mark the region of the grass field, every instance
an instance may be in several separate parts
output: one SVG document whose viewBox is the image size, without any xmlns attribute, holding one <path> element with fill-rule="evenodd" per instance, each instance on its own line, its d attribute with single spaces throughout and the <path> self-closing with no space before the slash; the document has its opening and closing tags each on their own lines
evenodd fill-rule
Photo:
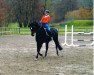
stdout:
<svg viewBox="0 0 94 75">
<path fill-rule="evenodd" d="M 71 20 L 73 21 L 64 22 L 63 24 L 63 21 L 60 25 L 59 27 L 58 25 L 58 27 L 60 31 L 63 30 L 64 30 L 66 24 L 68 27 L 68 31 L 71 31 L 71 27 L 73 24 L 74 28 L 74 31 L 77 32 L 92 32 L 93 30 L 93 20 Z"/>
<path fill-rule="evenodd" d="M 84 28 L 88 27 L 91 28 L 93 24 L 93 20 L 74 20 L 66 22 L 63 23 L 65 24 L 61 23 L 61 26 L 65 25 L 69 25 L 67 26 L 71 27 L 71 25 L 73 25 L 77 28 Z"/>
<path fill-rule="evenodd" d="M 71 31 L 71 25 L 74 25 L 74 31 L 77 32 L 92 32 L 93 30 L 93 20 L 73 20 L 71 21 L 63 22 L 59 24 L 53 23 L 49 25 L 52 26 L 58 29 L 59 33 L 60 34 L 64 34 L 65 29 L 65 25 L 68 25 L 68 31 Z M 11 23 L 8 25 L 8 29 L 0 29 L 0 33 L 2 31 L 7 31 L 9 32 L 4 34 L 23 34 L 21 35 L 30 34 L 31 33 L 29 28 L 27 27 L 25 28 L 23 27 L 19 29 L 20 28 L 16 29 L 18 27 L 18 23 Z"/>
</svg>

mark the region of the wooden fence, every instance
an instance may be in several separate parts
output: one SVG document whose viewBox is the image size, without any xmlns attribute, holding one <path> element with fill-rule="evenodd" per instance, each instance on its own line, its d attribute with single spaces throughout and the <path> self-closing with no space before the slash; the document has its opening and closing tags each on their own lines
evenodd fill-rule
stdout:
<svg viewBox="0 0 94 75">
<path fill-rule="evenodd" d="M 3 35 L 7 35 L 20 34 L 24 35 L 31 34 L 31 32 L 29 28 L 25 28 L 15 27 L 17 28 L 9 27 L 0 27 L 0 36 Z M 80 32 L 78 31 L 83 32 L 92 32 L 94 30 L 90 28 L 76 28 L 75 27 L 74 32 Z M 57 28 L 57 29 L 59 33 L 59 34 L 63 35 L 65 31 L 65 30 L 64 26 L 63 28 Z M 68 28 L 68 32 L 71 32 L 71 28 Z"/>
<path fill-rule="evenodd" d="M 18 27 L 14 28 L 10 27 L 12 28 L 8 27 L 0 27 L 0 35 L 5 35 L 16 34 L 20 34 L 20 28 Z"/>
</svg>

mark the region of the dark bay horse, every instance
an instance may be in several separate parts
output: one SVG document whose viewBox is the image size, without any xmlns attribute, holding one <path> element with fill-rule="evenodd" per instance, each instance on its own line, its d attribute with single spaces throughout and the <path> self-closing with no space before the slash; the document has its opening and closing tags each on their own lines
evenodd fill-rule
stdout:
<svg viewBox="0 0 94 75">
<path fill-rule="evenodd" d="M 38 22 L 33 22 L 29 24 L 30 30 L 31 30 L 31 34 L 33 37 L 35 32 L 36 33 L 36 37 L 35 37 L 37 44 L 37 53 L 36 58 L 38 58 L 38 55 L 43 56 L 40 52 L 40 50 L 42 46 L 43 43 L 47 44 L 46 45 L 45 58 L 47 55 L 48 47 L 50 40 L 51 42 L 51 38 L 52 36 L 53 41 L 54 40 L 56 48 L 56 52 L 58 56 L 59 55 L 58 52 L 58 48 L 60 50 L 64 49 L 60 46 L 58 39 L 58 33 L 57 29 L 53 28 L 50 29 L 51 33 L 51 35 L 50 37 L 48 34 L 46 29 L 42 27 L 44 26 L 40 25 L 42 24 Z"/>
</svg>

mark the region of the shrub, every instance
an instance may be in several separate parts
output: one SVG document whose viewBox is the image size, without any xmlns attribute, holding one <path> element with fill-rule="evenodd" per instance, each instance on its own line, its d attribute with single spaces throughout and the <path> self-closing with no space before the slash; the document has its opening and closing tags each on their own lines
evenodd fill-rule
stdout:
<svg viewBox="0 0 94 75">
<path fill-rule="evenodd" d="M 92 10 L 87 9 L 83 8 L 78 9 L 80 10 L 76 10 L 68 12 L 67 13 L 65 16 L 65 18 L 69 20 L 70 19 L 81 19 L 79 20 L 83 19 L 84 20 L 89 19 L 93 19 L 93 14 Z"/>
</svg>

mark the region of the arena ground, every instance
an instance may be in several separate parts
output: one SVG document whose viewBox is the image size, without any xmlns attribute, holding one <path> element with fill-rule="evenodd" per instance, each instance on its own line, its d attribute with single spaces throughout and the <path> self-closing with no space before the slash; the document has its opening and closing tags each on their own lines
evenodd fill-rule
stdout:
<svg viewBox="0 0 94 75">
<path fill-rule="evenodd" d="M 31 35 L 11 35 L 7 36 L 1 36 L 0 39 L 0 75 L 93 75 L 93 47 L 73 47 L 63 46 L 63 50 L 61 51 L 59 51 L 59 56 L 56 55 L 56 52 L 53 40 L 51 43 L 50 41 L 50 43 L 47 57 L 45 58 L 39 57 L 37 61 L 34 60 L 34 59 L 36 55 L 36 45 L 35 38 L 30 36 Z M 59 39 L 60 43 L 64 43 L 64 36 L 59 36 Z M 41 50 L 41 52 L 44 56 L 45 49 L 45 46 L 44 44 Z M 72 38 L 67 39 L 69 40 Z M 76 41 L 75 43 L 77 43 Z"/>
</svg>

